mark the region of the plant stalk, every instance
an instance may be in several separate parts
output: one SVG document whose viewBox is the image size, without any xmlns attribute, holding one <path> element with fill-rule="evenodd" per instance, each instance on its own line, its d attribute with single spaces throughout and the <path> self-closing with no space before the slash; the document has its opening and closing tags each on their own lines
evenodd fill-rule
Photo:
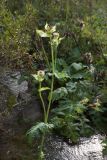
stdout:
<svg viewBox="0 0 107 160">
<path fill-rule="evenodd" d="M 46 120 L 46 109 L 44 101 L 40 90 L 39 92 L 39 96 L 41 100 L 43 109 L 44 115 L 44 123 Z M 41 81 L 39 84 L 39 91 L 41 88 Z"/>
<path fill-rule="evenodd" d="M 42 160 L 43 159 L 42 155 L 44 142 L 45 138 L 45 134 L 43 134 L 41 140 L 39 153 L 38 158 L 38 160 Z"/>
<path fill-rule="evenodd" d="M 44 115 L 44 122 L 47 123 L 46 120 L 46 109 L 44 101 L 40 90 L 41 88 L 41 81 L 39 84 L 39 94 L 42 104 Z M 39 153 L 38 156 L 38 160 L 42 160 L 43 158 L 42 159 L 42 154 L 43 150 L 42 152 L 45 138 L 45 132 L 42 136 L 41 140 Z"/>
<path fill-rule="evenodd" d="M 55 66 L 55 62 L 56 60 L 54 58 L 54 48 L 52 44 L 51 45 L 51 50 L 52 64 L 52 75 L 51 88 L 50 94 L 48 107 L 47 110 L 46 118 L 46 122 L 48 122 L 48 119 L 51 105 L 52 99 L 53 90 L 54 86 L 54 74 Z M 50 41 L 51 43 L 51 38 Z"/>
<path fill-rule="evenodd" d="M 40 91 L 39 90 L 39 95 L 41 100 L 44 112 L 44 122 L 47 123 L 48 122 L 49 114 L 51 106 L 52 101 L 52 97 L 54 86 L 54 74 L 56 62 L 57 51 L 56 53 L 57 48 L 55 48 L 55 51 L 53 46 L 51 43 L 51 51 L 52 65 L 52 76 L 51 87 L 49 101 L 47 110 L 46 112 L 45 104 Z M 45 138 L 45 132 L 42 136 L 40 147 L 39 157 L 38 160 L 42 160 L 41 154 L 42 154 L 43 147 Z M 41 83 L 40 81 L 39 88 L 40 90 L 41 87 Z M 52 42 L 51 38 L 50 37 L 50 42 Z"/>
</svg>

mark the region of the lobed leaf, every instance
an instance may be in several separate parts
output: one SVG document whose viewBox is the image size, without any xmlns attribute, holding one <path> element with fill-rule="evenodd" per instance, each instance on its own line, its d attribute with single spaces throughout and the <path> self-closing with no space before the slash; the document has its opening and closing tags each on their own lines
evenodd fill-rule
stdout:
<svg viewBox="0 0 107 160">
<path fill-rule="evenodd" d="M 37 138 L 41 136 L 42 134 L 47 133 L 53 129 L 54 127 L 54 125 L 53 124 L 43 123 L 45 122 L 42 122 L 38 123 L 34 126 L 27 132 L 27 136 L 28 136 L 30 142 L 32 142 L 32 139 L 33 141 L 36 136 Z"/>
</svg>

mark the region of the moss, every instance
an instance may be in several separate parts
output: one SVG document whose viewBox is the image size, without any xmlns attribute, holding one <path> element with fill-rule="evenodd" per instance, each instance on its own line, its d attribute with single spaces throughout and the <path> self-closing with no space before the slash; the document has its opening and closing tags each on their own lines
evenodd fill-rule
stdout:
<svg viewBox="0 0 107 160">
<path fill-rule="evenodd" d="M 11 111 L 14 106 L 17 102 L 17 100 L 15 96 L 13 95 L 9 95 L 8 99 L 7 100 L 7 106 L 9 111 Z"/>
</svg>

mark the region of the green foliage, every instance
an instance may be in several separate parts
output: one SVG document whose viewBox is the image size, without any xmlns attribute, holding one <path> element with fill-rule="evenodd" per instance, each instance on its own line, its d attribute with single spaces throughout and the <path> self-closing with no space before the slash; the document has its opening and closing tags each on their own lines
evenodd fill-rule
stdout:
<svg viewBox="0 0 107 160">
<path fill-rule="evenodd" d="M 42 30 L 36 30 L 38 35 L 41 37 L 48 38 L 49 38 L 49 42 L 51 47 L 51 54 L 52 70 L 51 68 L 52 72 L 53 73 L 49 73 L 53 76 L 51 76 L 51 83 L 50 87 L 42 87 L 42 83 L 45 79 L 45 72 L 41 70 L 38 71 L 37 74 L 33 74 L 34 79 L 39 82 L 39 87 L 38 92 L 39 90 L 39 95 L 42 105 L 43 112 L 44 116 L 44 123 L 40 123 L 34 127 L 29 131 L 28 135 L 30 135 L 30 137 L 34 137 L 35 136 L 40 135 L 40 131 L 44 132 L 43 133 L 41 142 L 40 146 L 40 150 L 39 159 L 44 159 L 41 156 L 43 152 L 43 148 L 45 136 L 47 129 L 52 128 L 53 128 L 53 124 L 49 125 L 49 124 L 47 125 L 49 118 L 50 111 L 53 97 L 53 94 L 55 98 L 55 94 L 56 95 L 58 91 L 54 92 L 53 93 L 54 87 L 54 73 L 56 68 L 57 54 L 57 48 L 63 38 L 60 38 L 59 34 L 60 33 L 56 32 L 56 26 L 49 26 L 46 22 L 45 28 L 44 26 L 44 31 Z M 46 110 L 46 105 L 44 99 L 42 95 L 42 91 L 46 91 L 44 90 L 49 90 L 48 103 L 47 109 Z M 46 60 L 48 66 L 49 63 L 49 60 L 46 54 L 46 52 L 44 52 L 47 62 Z M 63 94 L 65 94 L 64 88 L 62 88 Z M 62 98 L 62 95 L 61 96 Z M 39 129 L 39 131 L 38 130 Z"/>
<path fill-rule="evenodd" d="M 50 0 L 46 1 L 40 0 L 23 1 L 17 0 L 13 1 L 7 0 L 7 3 L 3 0 L 0 7 L 0 57 L 7 62 L 5 63 L 12 62 L 23 68 L 23 67 L 27 68 L 31 67 L 33 76 L 32 81 L 38 85 L 38 92 L 42 105 L 44 116 L 44 122 L 39 123 L 30 130 L 29 134 L 33 135 L 33 137 L 43 133 L 51 127 L 46 125 L 52 124 L 54 126 L 51 128 L 61 135 L 70 139 L 75 142 L 81 136 L 88 136 L 97 129 L 101 131 L 106 123 L 106 110 L 107 98 L 107 24 L 107 18 L 106 3 L 104 0 L 100 1 L 93 0 L 93 1 L 80 0 L 82 1 L 68 0 L 55 0 L 57 1 Z M 59 32 L 55 32 L 57 27 Z M 46 98 L 44 102 L 44 94 Z M 44 141 L 42 138 L 42 146 Z M 63 43 L 59 43 L 62 41 L 63 39 Z M 33 85 L 36 91 L 35 85 Z M 45 26 L 43 30 L 43 26 Z"/>
<path fill-rule="evenodd" d="M 38 138 L 42 136 L 40 135 L 43 135 L 45 133 L 49 133 L 53 128 L 54 127 L 53 124 L 50 124 L 41 122 L 39 123 L 38 123 L 34 126 L 27 132 L 27 136 L 29 137 L 29 142 L 32 142 L 36 136 L 37 139 Z"/>
<path fill-rule="evenodd" d="M 58 48 L 59 38 L 59 34 L 56 33 L 56 27 L 51 27 L 47 24 L 45 25 L 45 29 L 44 31 L 40 30 L 37 30 L 37 34 L 38 33 L 40 37 L 49 38 L 50 38 L 51 51 L 52 65 L 51 71 L 50 73 L 48 68 L 47 70 L 46 77 L 44 71 L 38 71 L 37 74 L 33 75 L 33 76 L 39 83 L 39 95 L 42 103 L 44 114 L 44 123 L 47 123 L 47 121 L 49 117 L 50 110 L 52 110 L 52 116 L 50 120 L 53 125 L 53 129 L 58 132 L 65 137 L 69 138 L 74 142 L 76 142 L 80 136 L 89 136 L 93 131 L 92 127 L 90 125 L 90 120 L 88 120 L 86 115 L 84 114 L 88 112 L 88 108 L 92 100 L 93 93 L 92 88 L 91 80 L 93 79 L 92 71 L 93 67 L 92 63 L 90 67 L 79 62 L 74 62 L 70 64 L 66 62 L 67 61 L 61 59 L 57 59 L 57 57 L 55 57 L 56 51 L 57 46 Z M 42 96 L 42 91 L 48 90 L 50 89 L 48 99 L 49 104 L 47 109 L 46 111 L 46 106 L 44 102 L 44 100 Z M 93 109 L 95 112 L 100 111 L 99 106 L 100 108 L 100 104 L 98 100 L 94 103 L 95 107 Z M 41 84 L 44 81 L 46 81 L 47 85 L 46 87 L 42 87 Z M 55 102 L 57 102 L 57 106 L 53 109 L 51 109 L 53 103 L 53 107 Z M 50 76 L 51 80 L 51 86 L 50 88 L 50 83 L 48 83 L 49 79 Z M 28 132 L 31 134 L 32 136 L 32 132 Z M 57 86 L 56 88 L 57 84 L 58 82 L 58 88 Z M 55 87 L 56 89 L 53 88 Z M 31 131 L 33 130 L 32 128 Z M 43 140 L 42 143 L 43 145 Z"/>
<path fill-rule="evenodd" d="M 32 34 L 34 34 L 37 21 L 37 14 L 35 9 L 30 4 L 26 4 L 25 7 L 25 14 L 23 15 L 19 15 L 17 14 L 13 15 L 6 7 L 3 2 L 1 6 L 0 16 L 1 18 L 0 25 L 2 29 L 2 32 L 0 32 L 0 56 L 7 60 L 7 63 L 9 59 L 9 61 L 14 62 L 16 61 L 18 65 L 23 67 L 23 58 L 30 49 L 31 45 L 32 38 Z"/>
<path fill-rule="evenodd" d="M 60 87 L 62 88 L 57 88 L 57 89 L 53 91 L 53 96 L 52 101 L 55 102 L 53 101 L 61 99 L 65 97 L 66 97 L 67 93 L 67 89 L 64 87 Z"/>
<path fill-rule="evenodd" d="M 76 142 L 80 136 L 89 136 L 91 133 L 92 135 L 93 130 L 90 125 L 90 121 L 88 120 L 86 115 L 85 114 L 88 110 L 88 105 L 89 99 L 83 97 L 86 95 L 82 93 L 82 91 L 81 89 L 79 94 L 78 92 L 80 91 L 78 90 L 81 86 L 82 85 L 78 86 L 79 88 L 77 89 L 77 82 L 73 83 L 74 82 L 68 82 L 67 85 L 67 89 L 66 87 L 67 92 L 66 96 L 63 96 L 59 99 L 55 99 L 58 100 L 59 100 L 59 104 L 56 108 L 52 110 L 53 117 L 52 119 L 52 123 L 56 123 L 53 125 L 55 126 L 55 130 L 57 130 L 59 134 L 60 134 L 66 137 L 71 139 L 74 142 Z M 62 95 L 62 90 L 59 94 L 59 96 L 57 94 L 57 97 L 61 97 L 60 96 L 61 93 Z M 82 97 L 85 99 L 78 101 L 83 98 Z"/>
<path fill-rule="evenodd" d="M 106 139 L 102 141 L 103 149 L 103 154 L 106 155 L 107 155 L 107 139 L 105 138 Z"/>
</svg>

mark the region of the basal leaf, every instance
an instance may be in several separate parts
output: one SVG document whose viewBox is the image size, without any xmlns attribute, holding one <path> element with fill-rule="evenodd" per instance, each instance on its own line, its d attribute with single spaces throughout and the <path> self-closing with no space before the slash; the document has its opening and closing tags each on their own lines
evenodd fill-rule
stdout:
<svg viewBox="0 0 107 160">
<path fill-rule="evenodd" d="M 41 122 L 39 123 L 38 123 L 34 126 L 27 132 L 27 136 L 28 136 L 30 143 L 36 136 L 38 138 L 39 137 L 44 133 L 46 133 L 53 129 L 54 128 L 53 124 L 43 123 L 45 122 Z"/>
</svg>

